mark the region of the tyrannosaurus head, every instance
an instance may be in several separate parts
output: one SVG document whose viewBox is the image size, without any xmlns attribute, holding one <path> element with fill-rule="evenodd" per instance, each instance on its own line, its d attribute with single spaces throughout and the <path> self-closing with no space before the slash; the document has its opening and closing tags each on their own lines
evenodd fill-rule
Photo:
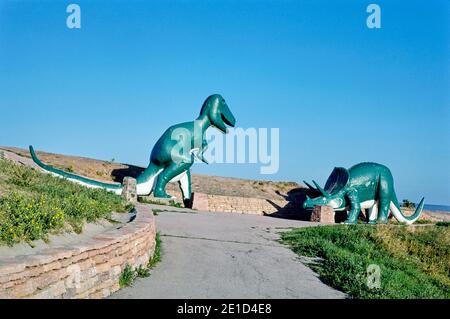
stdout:
<svg viewBox="0 0 450 319">
<path fill-rule="evenodd" d="M 206 116 L 210 121 L 210 123 L 224 133 L 227 133 L 227 125 L 234 128 L 236 120 L 222 96 L 218 94 L 215 94 L 208 97 L 203 104 L 200 112 L 200 116 Z"/>
</svg>

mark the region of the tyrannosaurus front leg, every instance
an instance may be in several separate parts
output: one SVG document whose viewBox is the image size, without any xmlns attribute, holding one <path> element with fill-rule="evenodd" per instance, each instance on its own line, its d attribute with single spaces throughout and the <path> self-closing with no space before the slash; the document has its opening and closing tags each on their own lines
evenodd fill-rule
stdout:
<svg viewBox="0 0 450 319">
<path fill-rule="evenodd" d="M 168 182 L 177 176 L 184 173 L 184 172 L 189 170 L 193 163 L 187 162 L 172 162 L 162 171 L 158 177 L 154 192 L 154 197 L 165 198 L 171 198 L 171 196 L 166 193 L 165 188 Z"/>
<path fill-rule="evenodd" d="M 207 160 L 205 159 L 204 154 L 208 147 L 208 145 L 206 139 L 203 138 L 202 141 L 202 147 L 199 151 L 197 157 L 198 159 L 207 164 L 209 164 Z"/>
<path fill-rule="evenodd" d="M 350 210 L 348 214 L 347 220 L 343 223 L 348 224 L 356 224 L 361 210 L 360 202 L 356 191 L 350 190 L 346 195 L 350 203 Z"/>
</svg>

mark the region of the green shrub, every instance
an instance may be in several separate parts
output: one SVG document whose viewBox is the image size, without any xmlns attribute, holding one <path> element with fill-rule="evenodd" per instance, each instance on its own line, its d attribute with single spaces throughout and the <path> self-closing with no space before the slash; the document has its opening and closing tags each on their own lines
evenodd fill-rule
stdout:
<svg viewBox="0 0 450 319">
<path fill-rule="evenodd" d="M 450 222 L 442 221 L 441 222 L 437 222 L 436 225 L 437 226 L 444 227 L 448 227 L 450 226 Z"/>
<path fill-rule="evenodd" d="M 402 204 L 401 206 L 407 208 L 415 208 L 416 205 L 414 205 L 416 204 L 412 202 L 407 199 L 403 199 Z"/>
</svg>

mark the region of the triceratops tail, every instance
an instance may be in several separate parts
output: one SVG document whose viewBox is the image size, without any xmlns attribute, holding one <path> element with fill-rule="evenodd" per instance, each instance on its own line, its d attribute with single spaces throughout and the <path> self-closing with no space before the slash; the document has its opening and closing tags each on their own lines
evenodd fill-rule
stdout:
<svg viewBox="0 0 450 319">
<path fill-rule="evenodd" d="M 35 152 L 32 146 L 30 144 L 29 148 L 31 156 L 34 162 L 40 167 L 44 170 L 56 176 L 60 177 L 65 178 L 71 181 L 91 188 L 102 188 L 113 192 L 117 194 L 121 194 L 122 190 L 122 185 L 118 184 L 110 184 L 101 182 L 84 177 L 55 168 L 40 161 Z"/>
<path fill-rule="evenodd" d="M 413 215 L 409 216 L 404 215 L 401 210 L 397 199 L 395 193 L 390 205 L 390 209 L 396 219 L 400 222 L 401 222 L 405 223 L 409 225 L 414 223 L 420 216 L 422 212 L 424 205 L 424 199 L 423 197 L 417 206 L 417 207 Z"/>
</svg>

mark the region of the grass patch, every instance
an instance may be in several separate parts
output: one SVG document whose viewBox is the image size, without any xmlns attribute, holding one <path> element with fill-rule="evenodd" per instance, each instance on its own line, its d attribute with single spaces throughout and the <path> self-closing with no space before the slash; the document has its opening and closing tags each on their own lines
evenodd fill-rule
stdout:
<svg viewBox="0 0 450 319">
<path fill-rule="evenodd" d="M 140 266 L 134 271 L 136 272 L 136 276 L 141 278 L 145 278 L 150 276 L 150 272 L 148 268 Z"/>
<path fill-rule="evenodd" d="M 161 259 L 161 241 L 159 232 L 156 233 L 155 242 L 155 250 L 153 255 L 150 259 L 147 266 L 148 269 L 152 269 Z"/>
<path fill-rule="evenodd" d="M 141 203 L 148 204 L 161 205 L 174 207 L 179 208 L 183 208 L 182 204 L 173 200 L 165 201 L 163 200 L 151 199 L 144 197 L 140 197 L 142 196 L 138 197 L 138 201 Z"/>
<path fill-rule="evenodd" d="M 169 206 L 170 206 L 178 208 L 182 208 L 182 206 L 180 202 L 175 202 L 174 200 L 170 200 L 169 202 Z"/>
<path fill-rule="evenodd" d="M 160 212 L 164 212 L 164 210 L 158 209 L 152 209 L 152 211 L 154 215 L 154 216 L 158 216 Z"/>
<path fill-rule="evenodd" d="M 158 216 L 160 213 L 165 212 L 175 213 L 186 214 L 197 214 L 197 212 L 193 211 L 175 211 L 167 209 L 152 209 L 154 216 Z"/>
<path fill-rule="evenodd" d="M 120 287 L 122 287 L 131 286 L 133 282 L 136 277 L 136 273 L 135 272 L 129 264 L 126 264 L 126 265 L 124 269 L 120 275 L 119 282 Z"/>
<path fill-rule="evenodd" d="M 432 220 L 426 219 L 419 219 L 415 221 L 414 224 L 433 224 L 434 222 Z"/>
<path fill-rule="evenodd" d="M 146 267 L 140 266 L 134 269 L 127 263 L 119 278 L 119 284 L 121 288 L 128 286 L 131 286 L 136 278 L 145 278 L 150 276 L 150 271 L 161 259 L 161 241 L 160 236 L 158 231 L 155 237 L 155 250 L 153 255 L 150 259 Z"/>
<path fill-rule="evenodd" d="M 380 225 L 375 227 L 366 225 L 336 225 L 296 229 L 281 234 L 282 242 L 290 246 L 293 251 L 299 255 L 309 257 L 318 257 L 319 262 L 313 263 L 309 266 L 316 271 L 325 283 L 348 294 L 352 298 L 450 298 L 450 229 L 446 227 L 433 226 L 425 227 L 415 227 Z M 377 289 L 370 289 L 367 284 L 368 266 L 373 264 L 378 265 L 381 271 L 381 287 Z"/>
<path fill-rule="evenodd" d="M 119 196 L 102 189 L 90 189 L 63 179 L 42 173 L 29 167 L 18 165 L 8 160 L 0 159 L 0 244 L 13 245 L 20 242 L 27 242 L 31 244 L 33 240 L 47 240 L 49 234 L 65 231 L 74 231 L 78 233 L 82 231 L 83 224 L 87 222 L 94 222 L 101 219 L 111 220 L 111 211 L 122 212 L 128 211 L 133 207 Z"/>
</svg>

